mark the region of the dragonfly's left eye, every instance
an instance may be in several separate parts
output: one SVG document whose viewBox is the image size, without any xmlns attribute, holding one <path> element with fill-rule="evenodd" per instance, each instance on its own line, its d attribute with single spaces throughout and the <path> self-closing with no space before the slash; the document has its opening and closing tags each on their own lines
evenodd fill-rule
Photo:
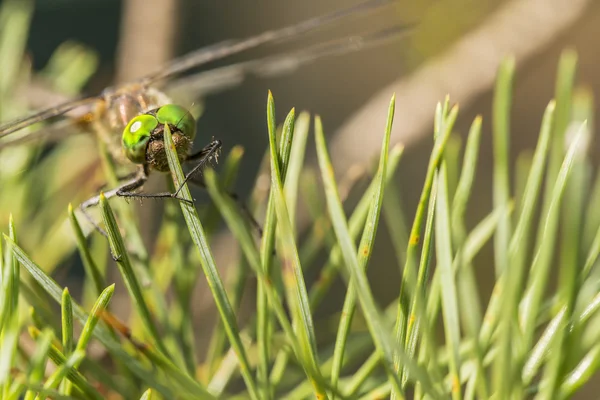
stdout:
<svg viewBox="0 0 600 400">
<path fill-rule="evenodd" d="M 157 119 L 153 115 L 144 114 L 136 117 L 131 120 L 124 129 L 122 139 L 122 143 L 125 154 L 130 161 L 139 164 L 145 163 L 146 159 L 146 148 L 152 132 L 158 125 Z"/>
</svg>

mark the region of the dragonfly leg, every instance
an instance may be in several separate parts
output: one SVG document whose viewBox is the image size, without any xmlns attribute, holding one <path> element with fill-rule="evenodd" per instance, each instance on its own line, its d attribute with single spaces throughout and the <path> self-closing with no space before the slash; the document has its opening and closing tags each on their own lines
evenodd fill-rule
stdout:
<svg viewBox="0 0 600 400">
<path fill-rule="evenodd" d="M 203 168 L 214 159 L 216 161 L 222 145 L 222 141 L 213 139 L 210 143 L 198 152 L 189 156 L 185 161 L 188 162 L 199 160 L 198 164 L 187 174 L 185 179 L 176 192 L 177 194 L 181 189 L 184 183 L 189 182 L 194 184 L 206 190 L 206 185 L 202 175 L 198 175 L 197 172 Z M 226 192 L 226 194 L 236 202 L 242 211 L 262 238 L 263 231 L 261 226 L 252 214 L 244 202 L 239 197 L 236 193 Z"/>
<path fill-rule="evenodd" d="M 123 175 L 117 176 L 116 179 L 119 182 L 129 181 L 134 179 L 138 175 L 139 171 L 137 171 Z M 104 191 L 109 183 L 105 183 L 97 187 L 99 188 L 95 191 Z"/>
<path fill-rule="evenodd" d="M 118 188 L 111 192 L 112 196 L 111 197 L 115 195 L 119 197 L 144 199 L 145 198 L 151 198 L 155 199 L 160 198 L 174 198 L 187 203 L 193 204 L 193 202 L 181 197 L 177 196 L 177 193 L 164 192 L 156 193 L 144 193 L 136 192 L 136 190 L 142 187 L 146 182 L 148 178 L 148 166 L 144 165 L 140 169 L 137 175 L 131 180 L 125 183 Z"/>
<path fill-rule="evenodd" d="M 222 141 L 213 138 L 209 144 L 205 146 L 199 151 L 188 156 L 185 161 L 187 162 L 199 160 L 201 161 L 207 157 L 215 154 L 221 149 L 222 145 Z"/>
<path fill-rule="evenodd" d="M 189 200 L 179 197 L 174 193 L 167 192 L 151 194 L 141 193 L 134 192 L 135 190 L 141 188 L 146 182 L 148 178 L 148 170 L 146 166 L 142 166 L 136 174 L 117 188 L 111 190 L 103 193 L 104 197 L 108 199 L 116 196 L 130 198 L 174 198 L 185 202 L 192 203 Z M 86 218 L 103 236 L 108 237 L 107 233 L 101 228 L 87 210 L 91 207 L 99 205 L 100 199 L 100 195 L 97 195 L 80 204 L 80 209 Z"/>
<path fill-rule="evenodd" d="M 96 197 L 92 198 L 85 202 L 81 204 L 79 208 L 85 217 L 92 226 L 101 234 L 107 238 L 108 238 L 108 235 L 105 230 L 101 227 L 99 225 L 92 216 L 92 215 L 89 214 L 87 210 L 92 205 L 86 205 L 86 203 L 97 198 L 99 202 L 99 196 L 94 196 Z"/>
<path fill-rule="evenodd" d="M 104 197 L 108 199 L 118 195 L 120 191 L 124 189 L 133 190 L 142 186 L 147 179 L 147 173 L 141 168 L 135 175 L 118 188 L 108 191 L 103 193 Z M 94 227 L 98 231 L 104 236 L 108 237 L 107 233 L 101 228 L 91 215 L 87 211 L 90 207 L 97 206 L 100 201 L 100 195 L 97 195 L 83 202 L 79 207 L 86 218 Z"/>
<path fill-rule="evenodd" d="M 231 192 L 225 192 L 231 199 L 237 203 L 243 213 L 258 233 L 261 238 L 263 234 L 263 230 L 260 224 L 255 218 L 243 200 L 239 198 L 238 194 Z M 202 175 L 198 176 L 194 176 L 190 178 L 190 182 L 206 190 L 206 184 Z"/>
<path fill-rule="evenodd" d="M 180 192 L 186 182 L 187 183 L 190 179 L 190 178 L 207 166 L 210 163 L 214 160 L 218 162 L 218 155 L 220 151 L 223 143 L 219 140 L 212 140 L 211 142 L 198 152 L 187 157 L 186 162 L 198 161 L 192 170 L 187 173 L 183 182 L 179 186 L 175 192 L 175 196 Z"/>
</svg>

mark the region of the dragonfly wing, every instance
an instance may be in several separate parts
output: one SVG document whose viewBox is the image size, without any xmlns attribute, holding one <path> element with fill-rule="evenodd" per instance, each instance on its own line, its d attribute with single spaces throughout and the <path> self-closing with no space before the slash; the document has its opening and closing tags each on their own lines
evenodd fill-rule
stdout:
<svg viewBox="0 0 600 400">
<path fill-rule="evenodd" d="M 412 26 L 394 26 L 388 29 L 369 33 L 359 36 L 354 36 L 323 43 L 310 47 L 238 63 L 201 72 L 194 75 L 171 81 L 164 90 L 168 95 L 176 98 L 183 97 L 189 100 L 193 100 L 229 89 L 241 83 L 247 76 L 270 77 L 290 73 L 302 66 L 323 57 L 345 54 L 381 44 L 399 38 L 410 30 Z"/>
<path fill-rule="evenodd" d="M 170 78 L 213 61 L 269 43 L 282 43 L 319 28 L 340 21 L 345 18 L 392 4 L 394 0 L 368 0 L 354 6 L 316 17 L 279 29 L 267 31 L 245 39 L 225 41 L 187 54 L 175 60 L 161 71 L 143 77 L 138 82 L 149 86 L 160 80 Z"/>
<path fill-rule="evenodd" d="M 82 129 L 77 129 L 78 122 L 75 116 L 81 116 L 91 111 L 91 106 L 95 104 L 99 99 L 95 97 L 82 99 L 68 102 L 39 111 L 31 115 L 10 122 L 0 126 L 0 148 L 21 143 L 28 142 L 42 138 L 54 140 L 64 137 L 73 132 Z M 40 122 L 48 121 L 53 120 L 52 124 L 31 132 L 27 132 L 22 135 L 16 134 L 16 132 Z M 72 111 L 77 115 L 73 116 L 64 115 Z"/>
<path fill-rule="evenodd" d="M 76 119 L 66 118 L 61 119 L 61 120 L 54 122 L 35 131 L 27 133 L 23 135 L 18 134 L 10 135 L 0 138 L 0 150 L 6 147 L 35 142 L 53 143 L 78 133 L 86 133 L 88 132 Z"/>
</svg>

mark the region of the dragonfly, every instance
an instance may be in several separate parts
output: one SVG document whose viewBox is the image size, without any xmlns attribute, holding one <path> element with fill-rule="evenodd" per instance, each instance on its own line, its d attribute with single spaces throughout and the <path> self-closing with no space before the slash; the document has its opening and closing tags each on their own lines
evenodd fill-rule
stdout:
<svg viewBox="0 0 600 400">
<path fill-rule="evenodd" d="M 204 71 L 191 77 L 182 75 L 209 63 L 254 48 L 272 43 L 283 43 L 321 27 L 331 25 L 349 17 L 391 5 L 394 0 L 367 0 L 359 4 L 282 28 L 268 31 L 244 39 L 224 41 L 192 52 L 177 58 L 160 70 L 128 83 L 104 89 L 100 94 L 77 99 L 44 109 L 0 126 L 0 148 L 43 138 L 63 135 L 75 126 L 81 131 L 96 133 L 105 145 L 116 164 L 135 166 L 136 172 L 121 180 L 119 186 L 104 193 L 105 198 L 117 197 L 142 199 L 147 198 L 171 198 L 184 201 L 179 195 L 180 188 L 188 181 L 203 186 L 200 172 L 211 163 L 217 161 L 223 142 L 214 138 L 197 152 L 192 152 L 192 146 L 196 137 L 196 122 L 189 110 L 173 101 L 159 86 L 179 87 L 206 94 L 238 83 L 249 75 L 267 76 L 286 73 L 322 57 L 357 51 L 396 39 L 406 33 L 411 27 L 399 25 L 363 34 L 329 41 L 294 51 L 285 52 Z M 152 171 L 169 172 L 164 143 L 164 133 L 166 125 L 171 131 L 181 164 L 194 165 L 174 192 L 144 193 L 142 189 Z M 79 209 L 100 233 L 107 235 L 88 213 L 88 209 L 99 204 L 101 196 L 97 195 L 80 204 Z M 48 123 L 43 127 L 34 131 L 32 126 L 42 122 Z M 25 136 L 16 133 L 26 128 L 30 128 Z M 229 193 L 237 201 L 236 194 Z"/>
</svg>

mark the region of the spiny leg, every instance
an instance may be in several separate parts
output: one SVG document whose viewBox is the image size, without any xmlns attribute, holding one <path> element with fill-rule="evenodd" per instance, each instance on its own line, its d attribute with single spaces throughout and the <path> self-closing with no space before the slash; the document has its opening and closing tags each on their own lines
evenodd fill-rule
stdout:
<svg viewBox="0 0 600 400">
<path fill-rule="evenodd" d="M 184 162 L 189 162 L 199 160 L 198 164 L 188 173 L 187 173 L 184 181 L 175 193 L 178 193 L 184 183 L 189 182 L 193 183 L 201 188 L 206 189 L 206 185 L 202 175 L 198 175 L 197 172 L 208 165 L 212 160 L 217 158 L 223 142 L 214 139 L 206 146 L 198 152 L 189 156 Z M 262 227 L 254 217 L 244 202 L 240 199 L 238 195 L 230 192 L 225 193 L 236 202 L 242 211 L 262 238 L 263 232 Z"/>
<path fill-rule="evenodd" d="M 263 234 L 263 230 L 259 222 L 255 218 L 243 200 L 242 201 L 236 193 L 229 192 L 225 192 L 231 199 L 237 203 L 240 208 L 242 212 L 246 217 L 254 228 L 258 233 L 261 238 Z M 195 176 L 191 176 L 189 181 L 194 184 L 206 190 L 206 184 L 202 175 L 197 175 Z"/>
<path fill-rule="evenodd" d="M 196 164 L 192 170 L 187 173 L 183 182 L 181 182 L 179 186 L 175 192 L 175 196 L 179 193 L 185 184 L 195 175 L 209 164 L 213 159 L 216 161 L 218 157 L 218 153 L 220 152 L 222 144 L 221 140 L 212 140 L 211 142 L 198 152 L 191 155 L 186 158 L 185 162 L 190 162 L 198 160 L 197 164 Z"/>
<path fill-rule="evenodd" d="M 208 156 L 213 155 L 220 150 L 222 146 L 222 140 L 217 140 L 213 138 L 209 144 L 205 146 L 199 151 L 190 155 L 186 158 L 185 162 L 195 161 L 198 160 L 202 161 L 204 159 Z"/>
<path fill-rule="evenodd" d="M 148 178 L 149 171 L 147 165 L 143 165 L 134 179 L 116 189 L 116 196 L 128 198 L 141 198 L 139 199 L 151 198 L 155 199 L 160 198 L 174 198 L 189 203 L 193 204 L 193 202 L 181 197 L 177 196 L 177 193 L 164 192 L 156 193 L 140 193 L 134 191 L 144 185 Z"/>
<path fill-rule="evenodd" d="M 142 166 L 138 171 L 134 177 L 125 182 L 120 186 L 104 193 L 104 197 L 108 199 L 116 196 L 130 198 L 174 198 L 182 201 L 189 202 L 189 200 L 178 197 L 175 193 L 165 192 L 153 194 L 137 193 L 133 192 L 137 189 L 141 188 L 146 182 L 148 178 L 148 170 L 147 166 Z M 100 195 L 97 195 L 82 203 L 79 207 L 86 218 L 103 236 L 108 237 L 107 233 L 99 226 L 91 215 L 87 211 L 90 207 L 97 206 L 100 201 Z"/>
<path fill-rule="evenodd" d="M 99 205 L 100 199 L 100 195 L 96 195 L 80 204 L 79 208 L 85 217 L 97 231 L 101 233 L 103 236 L 108 237 L 106 231 L 100 227 L 93 217 L 93 216 L 88 213 L 88 208 Z M 102 193 L 107 199 L 115 196 L 119 188 Z M 136 183 L 138 179 L 137 176 L 126 182 L 123 186 L 128 186 Z"/>
<path fill-rule="evenodd" d="M 213 139 L 212 141 L 198 152 L 188 156 L 185 162 L 190 162 L 198 160 L 198 162 L 191 171 L 187 173 L 184 180 L 175 193 L 178 193 L 186 182 L 192 183 L 206 190 L 206 185 L 202 175 L 198 173 L 210 163 L 217 158 L 222 146 L 222 141 Z M 230 192 L 225 193 L 234 200 L 261 237 L 263 233 L 262 227 L 254 217 L 244 202 L 240 199 L 238 195 Z"/>
<path fill-rule="evenodd" d="M 145 168 L 141 167 L 135 175 L 119 187 L 103 193 L 104 197 L 108 199 L 118 195 L 121 190 L 134 190 L 142 186 L 147 180 L 147 175 Z M 100 195 L 97 195 L 84 202 L 79 207 L 86 218 L 103 236 L 108 237 L 107 233 L 101 228 L 87 210 L 91 207 L 99 205 L 100 199 Z"/>
<path fill-rule="evenodd" d="M 139 172 L 135 170 L 135 172 L 128 173 L 123 175 L 119 175 L 115 178 L 117 178 L 117 182 L 121 182 L 133 180 L 135 178 L 136 178 Z M 108 184 L 106 181 L 105 183 L 97 187 L 96 192 L 104 191 L 106 188 Z"/>
</svg>

